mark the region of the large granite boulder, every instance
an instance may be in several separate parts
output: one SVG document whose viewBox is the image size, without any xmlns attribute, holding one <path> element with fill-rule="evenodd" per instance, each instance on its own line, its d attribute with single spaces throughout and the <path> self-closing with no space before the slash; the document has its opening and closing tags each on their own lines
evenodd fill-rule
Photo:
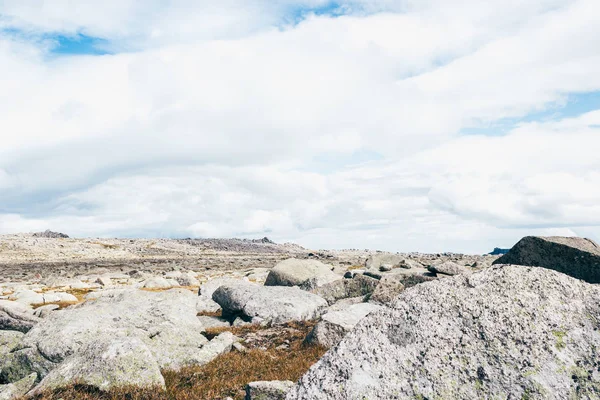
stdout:
<svg viewBox="0 0 600 400">
<path fill-rule="evenodd" d="M 294 286 L 309 285 L 308 289 L 314 288 L 342 278 L 343 277 L 331 271 L 332 267 L 316 260 L 307 259 L 305 260 L 291 258 L 280 262 L 269 272 L 265 282 L 265 286 Z"/>
<path fill-rule="evenodd" d="M 363 318 L 370 313 L 381 309 L 381 306 L 370 303 L 361 303 L 348 306 L 344 310 L 335 311 L 331 311 L 323 315 L 320 322 L 316 325 L 306 338 L 306 342 L 329 348 L 334 346 L 341 341 L 346 334 Z"/>
<path fill-rule="evenodd" d="M 366 398 L 427 399 L 545 399 L 596 398 L 600 392 L 600 317 L 600 286 L 590 284 L 548 269 L 517 266 L 496 266 L 475 274 L 458 276 L 434 281 L 405 290 L 390 307 L 368 315 L 334 348 L 310 369 L 287 395 L 286 399 L 362 399 Z"/>
<path fill-rule="evenodd" d="M 512 264 L 530 266 L 537 266 L 555 270 L 591 283 L 600 283 L 600 246 L 590 239 L 574 237 L 541 237 L 529 236 L 522 239 L 506 254 L 496 260 L 493 264 Z"/>
<path fill-rule="evenodd" d="M 149 352 L 143 356 L 149 364 L 154 363 L 161 369 L 177 369 L 189 365 L 201 365 L 230 348 L 234 341 L 233 337 L 224 336 L 209 342 L 202 334 L 204 328 L 196 316 L 196 295 L 188 290 L 179 289 L 157 292 L 151 292 L 133 289 L 106 291 L 79 305 L 55 312 L 42 320 L 24 336 L 20 349 L 12 352 L 0 361 L 0 382 L 13 382 L 35 371 L 42 379 L 69 358 L 81 371 L 87 371 L 89 367 L 82 364 L 85 352 L 105 351 L 92 345 L 101 338 L 109 342 L 122 343 L 127 337 L 125 347 L 132 346 L 137 350 L 141 347 L 135 343 L 141 342 Z"/>
<path fill-rule="evenodd" d="M 249 283 L 242 284 L 236 283 L 220 286 L 213 294 L 213 299 L 222 307 L 224 316 L 233 320 L 238 316 L 246 321 L 263 324 L 277 324 L 291 321 L 310 320 L 319 317 L 328 304 L 326 300 L 314 294 L 302 290 L 296 287 L 272 286 L 265 286 Z"/>
<path fill-rule="evenodd" d="M 127 336 L 124 330 L 120 335 L 100 336 L 96 340 L 87 342 L 46 375 L 32 392 L 32 394 L 65 386 L 76 383 L 93 386 L 101 390 L 108 390 L 114 387 L 134 385 L 141 387 L 156 387 L 164 390 L 165 384 L 158 364 L 144 342 L 136 337 Z"/>
<path fill-rule="evenodd" d="M 41 320 L 38 317 L 34 316 L 31 309 L 24 305 L 16 302 L 5 300 L 0 300 L 0 330 L 13 330 L 23 332 L 27 332 Z"/>
<path fill-rule="evenodd" d="M 231 285 L 248 283 L 248 281 L 243 279 L 227 277 L 218 277 L 209 280 L 200 286 L 198 291 L 197 308 L 197 313 L 213 313 L 219 311 L 221 308 L 219 304 L 215 302 L 212 298 L 213 293 L 221 286 L 227 284 Z"/>
</svg>

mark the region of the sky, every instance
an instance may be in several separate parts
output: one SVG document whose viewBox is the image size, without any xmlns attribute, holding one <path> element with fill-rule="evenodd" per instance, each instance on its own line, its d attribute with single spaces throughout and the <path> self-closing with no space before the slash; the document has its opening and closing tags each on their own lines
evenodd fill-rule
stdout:
<svg viewBox="0 0 600 400">
<path fill-rule="evenodd" d="M 363 248 L 398 251 L 485 253 L 496 247 L 510 247 L 526 235 L 576 235 L 600 240 L 600 4 L 595 0 L 346 0 L 232 0 L 210 1 L 168 0 L 42 1 L 4 0 L 0 2 L 0 234 L 52 229 L 77 237 L 263 237 L 313 248 Z"/>
</svg>

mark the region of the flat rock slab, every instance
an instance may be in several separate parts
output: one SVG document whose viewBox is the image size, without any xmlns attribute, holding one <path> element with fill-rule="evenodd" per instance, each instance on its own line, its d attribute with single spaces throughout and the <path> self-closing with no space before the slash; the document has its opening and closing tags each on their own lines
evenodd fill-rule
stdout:
<svg viewBox="0 0 600 400">
<path fill-rule="evenodd" d="M 222 307 L 224 316 L 232 318 L 239 314 L 244 320 L 264 324 L 272 323 L 277 324 L 292 321 L 312 320 L 320 316 L 328 304 L 326 300 L 314 294 L 302 290 L 296 287 L 272 286 L 265 286 L 248 283 L 242 284 L 237 283 L 220 286 L 213 294 L 213 299 Z"/>
<path fill-rule="evenodd" d="M 506 265 L 492 267 L 481 272 L 437 280 L 405 290 L 389 308 L 372 313 L 358 323 L 354 329 L 307 372 L 287 395 L 286 399 L 413 399 L 417 398 L 466 399 L 492 398 L 543 399 L 596 398 L 600 392 L 600 352 L 600 286 L 587 283 L 548 269 Z"/>
<path fill-rule="evenodd" d="M 555 270 L 591 283 L 600 283 L 600 246 L 590 239 L 574 237 L 543 237 L 529 236 L 522 239 L 506 254 L 496 260 L 493 264 L 512 264 L 542 267 Z"/>
</svg>

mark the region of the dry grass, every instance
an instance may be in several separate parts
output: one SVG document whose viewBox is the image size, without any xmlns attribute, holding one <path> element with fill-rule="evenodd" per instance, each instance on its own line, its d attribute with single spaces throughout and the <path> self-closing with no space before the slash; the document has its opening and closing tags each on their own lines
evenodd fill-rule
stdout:
<svg viewBox="0 0 600 400">
<path fill-rule="evenodd" d="M 207 311 L 199 312 L 198 311 L 197 316 L 203 316 L 218 317 L 222 317 L 222 311 L 220 308 L 218 311 L 212 312 Z"/>
<path fill-rule="evenodd" d="M 55 302 L 41 303 L 37 303 L 31 304 L 32 308 L 36 309 L 43 306 L 50 305 L 57 305 L 59 306 L 58 310 L 63 309 L 73 305 L 78 304 L 78 302 L 70 302 L 64 301 L 62 302 Z"/>
<path fill-rule="evenodd" d="M 362 269 L 366 268 L 365 267 L 364 265 L 352 265 L 347 268 L 347 271 Z"/>
<path fill-rule="evenodd" d="M 199 286 L 173 286 L 175 287 L 161 288 L 140 288 L 140 290 L 151 292 L 161 292 L 170 290 L 175 289 L 184 289 L 189 290 L 195 293 L 197 293 L 198 292 Z"/>
<path fill-rule="evenodd" d="M 253 333 L 263 329 L 260 325 L 256 324 L 251 324 L 251 325 L 224 327 L 217 327 L 207 328 L 204 334 L 210 341 L 215 337 L 221 333 L 228 331 L 232 333 L 237 336 L 244 336 L 249 333 Z"/>
<path fill-rule="evenodd" d="M 98 242 L 91 242 L 89 243 L 99 245 L 106 249 L 115 249 L 119 248 L 119 245 L 106 243 Z"/>
<path fill-rule="evenodd" d="M 42 306 L 47 305 L 58 305 L 60 310 L 68 307 L 74 305 L 81 303 L 85 301 L 84 296 L 94 290 L 92 289 L 68 289 L 63 292 L 68 293 L 76 297 L 78 301 L 68 301 L 54 302 L 38 303 L 32 304 L 33 309 L 36 309 Z M 42 291 L 42 293 L 48 292 L 48 289 Z"/>
<path fill-rule="evenodd" d="M 79 302 L 83 302 L 85 300 L 84 297 L 89 293 L 94 291 L 94 289 L 69 289 L 65 291 L 65 292 L 70 294 L 74 296 L 78 299 Z"/>
<path fill-rule="evenodd" d="M 187 367 L 179 371 L 163 371 L 167 389 L 166 393 L 158 389 L 142 389 L 135 387 L 125 387 L 105 392 L 83 385 L 72 385 L 66 388 L 44 393 L 35 397 L 36 400 L 76 399 L 83 400 L 119 400 L 123 399 L 138 400 L 198 400 L 223 399 L 229 396 L 237 400 L 244 400 L 244 388 L 249 382 L 261 380 L 287 380 L 296 381 L 326 352 L 324 348 L 304 344 L 302 340 L 315 323 L 292 323 L 284 325 L 279 332 L 286 334 L 270 341 L 271 347 L 265 350 L 257 349 L 250 349 L 242 353 L 233 351 L 218 357 L 204 366 Z M 278 332 L 278 328 L 265 328 L 255 325 L 222 329 L 218 332 L 229 330 L 242 336 L 263 331 Z M 285 349 L 274 348 L 282 341 L 287 342 L 289 347 Z"/>
</svg>

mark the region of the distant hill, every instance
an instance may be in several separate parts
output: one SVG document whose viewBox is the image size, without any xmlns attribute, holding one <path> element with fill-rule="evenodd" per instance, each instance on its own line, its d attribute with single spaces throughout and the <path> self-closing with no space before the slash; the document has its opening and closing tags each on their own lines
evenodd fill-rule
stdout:
<svg viewBox="0 0 600 400">
<path fill-rule="evenodd" d="M 494 255 L 502 255 L 506 254 L 511 250 L 509 249 L 504 249 L 496 247 L 492 252 L 491 252 L 487 254 Z"/>
</svg>

